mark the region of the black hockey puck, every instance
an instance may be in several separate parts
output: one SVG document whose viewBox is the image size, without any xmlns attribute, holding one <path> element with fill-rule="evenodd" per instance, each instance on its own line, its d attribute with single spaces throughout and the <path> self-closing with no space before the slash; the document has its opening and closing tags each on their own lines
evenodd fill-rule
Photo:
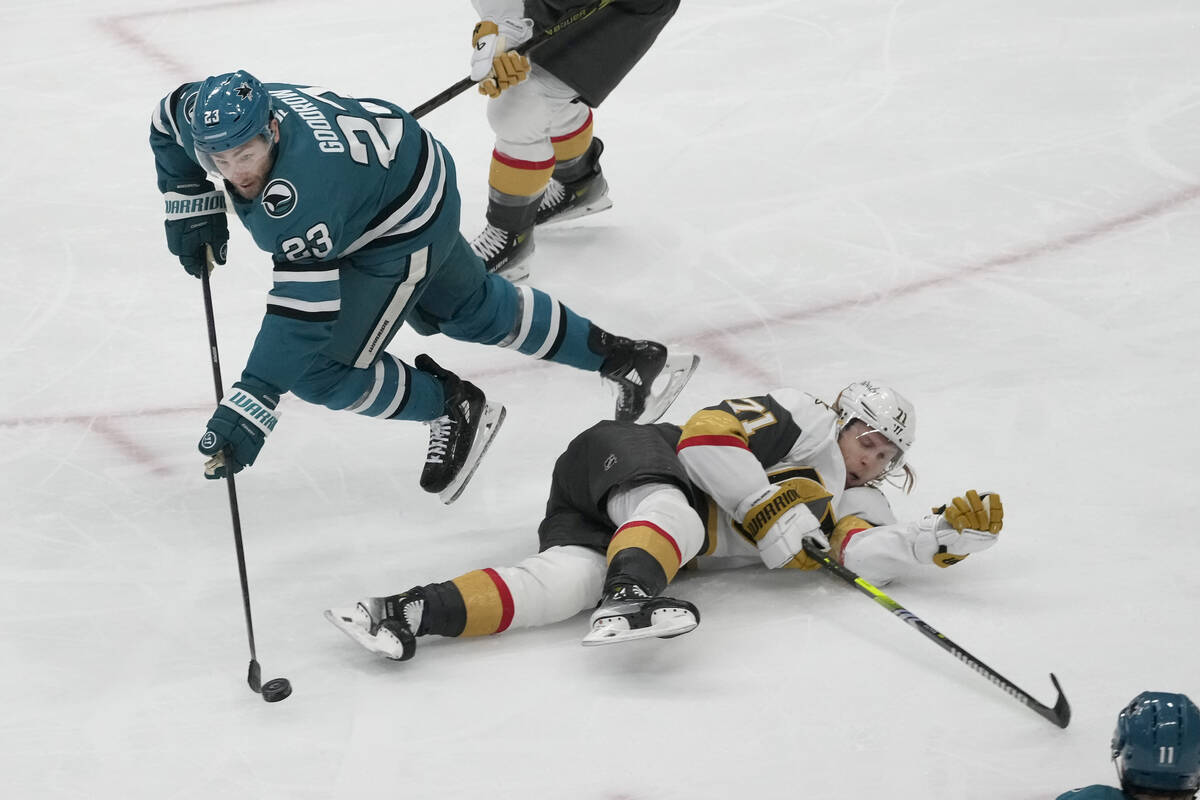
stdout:
<svg viewBox="0 0 1200 800">
<path fill-rule="evenodd" d="M 278 702 L 283 700 L 290 696 L 292 692 L 292 688 L 289 680 L 285 678 L 276 678 L 268 681 L 262 685 L 261 692 L 263 699 L 267 702 Z"/>
</svg>

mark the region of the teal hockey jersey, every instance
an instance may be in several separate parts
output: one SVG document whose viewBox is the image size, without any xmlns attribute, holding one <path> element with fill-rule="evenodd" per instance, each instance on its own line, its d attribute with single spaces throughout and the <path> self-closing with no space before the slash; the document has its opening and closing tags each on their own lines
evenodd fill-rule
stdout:
<svg viewBox="0 0 1200 800">
<path fill-rule="evenodd" d="M 266 83 L 280 131 L 274 164 L 261 195 L 248 201 L 229 189 L 232 208 L 261 249 L 272 254 L 275 275 L 263 323 L 243 376 L 280 392 L 287 391 L 325 344 L 341 309 L 338 269 L 349 260 L 368 270 L 385 263 L 389 276 L 404 279 L 406 256 L 428 247 L 443 248 L 459 234 L 460 205 L 453 162 L 447 150 L 400 107 L 383 100 L 346 97 L 322 88 L 282 83 Z M 203 182 L 207 176 L 194 149 L 190 126 L 200 82 L 183 85 L 157 103 L 149 136 L 161 191 L 169 191 L 182 182 Z"/>
</svg>

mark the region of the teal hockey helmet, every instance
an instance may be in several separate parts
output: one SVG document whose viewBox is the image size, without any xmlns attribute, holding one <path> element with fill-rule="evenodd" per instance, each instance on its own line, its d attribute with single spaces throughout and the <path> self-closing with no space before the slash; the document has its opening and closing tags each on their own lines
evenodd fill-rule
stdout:
<svg viewBox="0 0 1200 800">
<path fill-rule="evenodd" d="M 213 154 L 233 149 L 262 134 L 271 140 L 270 123 L 272 116 L 272 100 L 263 84 L 249 72 L 240 70 L 207 78 L 200 87 L 191 121 L 191 130 L 197 153 Z"/>
<path fill-rule="evenodd" d="M 1133 788 L 1160 791 L 1195 791 L 1200 788 L 1200 710 L 1186 695 L 1147 691 L 1138 695 L 1120 712 L 1112 741 L 1112 754 L 1123 789 Z"/>
</svg>

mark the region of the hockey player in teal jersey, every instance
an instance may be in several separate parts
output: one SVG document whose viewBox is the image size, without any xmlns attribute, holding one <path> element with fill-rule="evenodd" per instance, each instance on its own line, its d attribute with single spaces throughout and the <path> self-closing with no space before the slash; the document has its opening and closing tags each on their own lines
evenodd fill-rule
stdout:
<svg viewBox="0 0 1200 800">
<path fill-rule="evenodd" d="M 1115 764 L 1121 789 L 1095 784 L 1058 795 L 1057 800 L 1192 800 L 1200 790 L 1200 709 L 1184 694 L 1146 691 L 1134 698 L 1119 714 L 1111 745 L 1111 755 Z"/>
<path fill-rule="evenodd" d="M 309 402 L 380 418 L 428 421 L 431 443 L 420 485 L 449 502 L 460 492 L 502 420 L 504 408 L 487 402 L 482 391 L 421 355 L 411 365 L 384 350 L 404 322 L 425 336 L 438 332 L 459 340 L 496 345 L 603 375 L 618 387 L 616 418 L 646 422 L 657 419 L 683 387 L 699 359 L 689 355 L 672 356 L 657 342 L 613 336 L 541 291 L 490 275 L 459 232 L 460 204 L 451 154 L 404 110 L 384 100 L 350 98 L 313 86 L 262 82 L 243 70 L 182 85 L 158 104 L 153 115 L 150 142 L 165 203 L 167 246 L 192 276 L 225 261 L 228 236 L 224 195 L 259 247 L 273 256 L 273 281 L 261 327 L 241 377 L 209 421 L 199 449 L 207 456 L 206 477 L 219 478 L 253 464 L 267 436 L 276 426 L 278 397 L 288 391 Z M 223 180 L 224 194 L 208 178 Z"/>
</svg>

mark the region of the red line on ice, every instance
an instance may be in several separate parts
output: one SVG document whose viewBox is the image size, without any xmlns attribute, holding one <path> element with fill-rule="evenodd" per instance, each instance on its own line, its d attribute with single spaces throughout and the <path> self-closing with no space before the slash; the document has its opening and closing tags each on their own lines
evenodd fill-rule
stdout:
<svg viewBox="0 0 1200 800">
<path fill-rule="evenodd" d="M 777 379 L 728 344 L 728 337 L 742 334 L 766 324 L 810 319 L 864 305 L 901 298 L 932 287 L 950 284 L 1032 260 L 1038 257 L 1088 243 L 1128 226 L 1157 217 L 1200 197 L 1200 185 L 1188 187 L 1127 213 L 1101 221 L 1084 229 L 1050 240 L 1011 250 L 936 276 L 916 280 L 881 292 L 836 300 L 797 309 L 765 319 L 757 319 L 706 328 L 672 337 L 673 341 L 702 344 L 702 357 L 720 360 L 750 378 L 767 382 Z M 197 411 L 194 406 L 133 412 L 117 412 L 105 415 L 88 415 L 0 419 L 0 428 L 26 424 L 88 422 L 149 414 L 191 413 Z M 473 378 L 507 375 L 547 366 L 538 362 L 473 371 Z"/>
<path fill-rule="evenodd" d="M 220 10 L 236 7 L 259 4 L 273 0 L 229 0 L 225 2 L 194 5 L 118 15 L 105 16 L 97 19 L 96 23 L 102 30 L 128 49 L 137 53 L 151 62 L 165 68 L 180 80 L 191 72 L 190 68 L 177 60 L 167 52 L 159 48 L 131 28 L 129 24 L 160 17 L 166 17 Z"/>
<path fill-rule="evenodd" d="M 730 345 L 729 337 L 743 334 L 769 324 L 807 320 L 856 307 L 906 297 L 931 287 L 947 285 L 1091 242 L 1125 227 L 1157 217 L 1200 197 L 1200 186 L 1194 184 L 1127 213 L 1100 221 L 1086 228 L 1052 239 L 1005 252 L 972 264 L 875 293 L 834 300 L 772 316 L 706 328 L 677 336 L 673 340 L 697 345 L 705 358 L 716 359 L 754 380 L 769 382 L 777 378 Z M 231 0 L 226 2 L 103 17 L 96 22 L 104 31 L 126 47 L 181 77 L 190 73 L 188 68 L 132 30 L 127 23 L 153 18 L 265 3 L 274 0 Z M 112 420 L 145 414 L 190 413 L 198 409 L 183 407 L 113 414 L 0 419 L 0 428 L 28 424 L 67 423 L 90 424 L 130 457 L 141 463 L 156 464 L 153 457 L 110 424 Z M 476 371 L 471 374 L 477 378 L 513 374 L 546 365 L 530 363 Z M 166 468 L 157 464 L 155 472 Z"/>
</svg>

